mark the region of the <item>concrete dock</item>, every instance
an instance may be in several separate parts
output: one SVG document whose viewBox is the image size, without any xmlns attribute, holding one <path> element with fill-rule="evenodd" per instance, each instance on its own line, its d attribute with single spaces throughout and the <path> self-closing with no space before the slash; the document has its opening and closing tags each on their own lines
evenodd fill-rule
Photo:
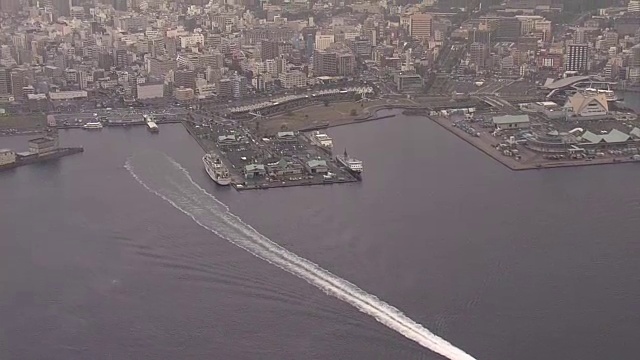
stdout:
<svg viewBox="0 0 640 360">
<path fill-rule="evenodd" d="M 267 189 L 281 187 L 324 185 L 359 182 L 359 180 L 338 164 L 329 152 L 315 145 L 301 132 L 281 131 L 275 136 L 260 135 L 257 121 L 244 122 L 223 120 L 217 121 L 205 118 L 192 117 L 182 122 L 186 129 L 205 152 L 217 154 L 230 171 L 232 181 L 231 185 L 238 190 Z"/>
<path fill-rule="evenodd" d="M 571 160 L 572 159 L 558 160 L 548 160 L 543 158 L 543 155 L 530 150 L 519 148 L 529 153 L 528 159 L 524 161 L 519 161 L 512 157 L 501 154 L 492 144 L 500 141 L 485 132 L 480 132 L 478 138 L 470 135 L 458 127 L 454 127 L 451 120 L 443 117 L 425 116 L 429 120 L 433 121 L 466 142 L 475 147 L 484 153 L 508 168 L 515 171 L 548 169 L 555 168 L 584 166 L 605 165 L 634 162 L 639 162 L 627 156 Z"/>
</svg>

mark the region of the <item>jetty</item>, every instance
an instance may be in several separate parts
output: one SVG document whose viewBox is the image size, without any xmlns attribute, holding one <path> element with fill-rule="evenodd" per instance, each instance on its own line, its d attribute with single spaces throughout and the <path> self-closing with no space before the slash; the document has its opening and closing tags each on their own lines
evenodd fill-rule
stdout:
<svg viewBox="0 0 640 360">
<path fill-rule="evenodd" d="M 260 121 L 218 121 L 203 118 L 197 119 L 192 116 L 183 122 L 186 129 L 205 152 L 217 154 L 231 172 L 231 185 L 237 190 L 265 189 L 283 187 L 323 185 L 357 182 L 361 180 L 339 164 L 331 154 L 331 149 L 318 142 L 312 141 L 310 136 L 302 132 L 283 129 L 274 136 L 268 136 L 260 131 Z"/>
<path fill-rule="evenodd" d="M 51 161 L 66 156 L 83 152 L 84 147 L 59 147 L 57 135 L 52 136 L 45 136 L 36 138 L 29 140 L 29 151 L 23 152 L 16 152 L 11 149 L 0 149 L 0 171 L 7 170 L 26 165 Z"/>
</svg>

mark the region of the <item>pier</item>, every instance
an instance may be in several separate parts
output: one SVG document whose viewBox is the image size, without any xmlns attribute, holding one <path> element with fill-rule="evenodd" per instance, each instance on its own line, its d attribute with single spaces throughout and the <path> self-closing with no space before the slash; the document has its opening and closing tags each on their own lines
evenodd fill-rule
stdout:
<svg viewBox="0 0 640 360">
<path fill-rule="evenodd" d="M 269 136 L 260 132 L 260 122 L 256 120 L 243 122 L 226 120 L 217 121 L 204 118 L 197 118 L 192 115 L 182 123 L 188 132 L 197 142 L 205 152 L 218 155 L 231 174 L 231 185 L 237 190 L 267 189 L 281 187 L 324 185 L 359 182 L 360 179 L 351 174 L 334 159 L 330 150 L 316 145 L 302 132 L 283 129 L 274 136 Z"/>
<path fill-rule="evenodd" d="M 0 171 L 3 171 L 31 164 L 47 162 L 67 156 L 83 152 L 85 148 L 81 147 L 67 147 L 65 148 L 59 148 L 45 154 L 15 154 L 14 161 L 4 163 L 0 163 Z M 0 150 L 0 156 L 7 154 L 9 150 Z"/>
<path fill-rule="evenodd" d="M 424 116 L 428 119 L 434 122 L 461 139 L 484 153 L 509 169 L 514 171 L 535 170 L 558 168 L 615 164 L 637 162 L 637 160 L 630 156 L 612 156 L 576 159 L 567 158 L 563 159 L 551 160 L 545 157 L 542 153 L 529 149 L 524 146 L 518 146 L 518 150 L 523 157 L 519 160 L 511 156 L 506 156 L 498 150 L 494 144 L 501 141 L 486 132 L 479 132 L 479 136 L 473 136 L 459 127 L 455 127 L 450 119 L 444 117 L 432 116 Z"/>
</svg>

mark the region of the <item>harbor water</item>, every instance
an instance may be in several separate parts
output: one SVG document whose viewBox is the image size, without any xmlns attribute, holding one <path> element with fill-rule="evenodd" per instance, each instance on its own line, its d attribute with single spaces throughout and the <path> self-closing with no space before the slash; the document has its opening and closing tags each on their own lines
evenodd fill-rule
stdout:
<svg viewBox="0 0 640 360">
<path fill-rule="evenodd" d="M 0 173 L 0 359 L 445 359 L 372 315 L 369 307 L 356 307 L 349 296 L 361 296 L 350 285 L 398 309 L 407 317 L 479 360 L 634 359 L 640 351 L 635 332 L 640 324 L 640 164 L 616 165 L 513 172 L 426 118 L 402 116 L 329 130 L 337 152 L 343 150 L 364 161 L 363 182 L 240 192 L 216 185 L 207 177 L 201 162 L 202 151 L 180 124 L 162 125 L 159 134 L 150 134 L 145 127 L 103 128 L 101 131 L 63 130 L 60 134 L 63 146 L 84 146 L 84 153 Z M 320 286 L 304 276 L 323 280 L 325 270 L 350 283 L 345 292 L 356 294 L 339 298 L 334 288 Z M 281 246 L 280 261 L 242 241 L 250 237 L 267 250 Z M 0 138 L 0 147 L 20 148 L 25 138 Z M 306 265 L 304 275 L 290 263 Z M 379 303 L 369 299 L 368 306 L 376 307 Z"/>
</svg>

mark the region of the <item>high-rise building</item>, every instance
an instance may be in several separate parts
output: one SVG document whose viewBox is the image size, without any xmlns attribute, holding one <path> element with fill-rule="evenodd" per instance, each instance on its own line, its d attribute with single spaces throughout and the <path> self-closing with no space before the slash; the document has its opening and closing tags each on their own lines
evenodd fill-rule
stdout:
<svg viewBox="0 0 640 360">
<path fill-rule="evenodd" d="M 274 41 L 265 40 L 261 40 L 261 57 L 263 61 L 266 60 L 274 59 L 278 57 L 279 51 L 278 43 Z"/>
<path fill-rule="evenodd" d="M 470 45 L 469 55 L 470 53 L 470 62 L 475 65 L 479 68 L 485 68 L 486 62 L 488 55 L 488 47 L 485 43 L 475 42 Z"/>
<path fill-rule="evenodd" d="M 10 69 L 0 66 L 0 95 L 6 95 L 10 94 L 12 89 L 11 84 L 11 82 Z"/>
<path fill-rule="evenodd" d="M 585 29 L 583 28 L 578 28 L 575 33 L 574 39 L 575 43 L 579 43 L 581 44 L 586 42 L 585 31 Z"/>
<path fill-rule="evenodd" d="M 433 18 L 431 14 L 424 13 L 420 13 L 411 15 L 409 23 L 409 27 L 410 35 L 413 38 L 421 41 L 425 40 L 429 40 L 432 34 Z"/>
<path fill-rule="evenodd" d="M 333 76 L 337 75 L 337 55 L 335 52 L 331 52 L 316 50 L 313 56 L 313 68 L 315 76 Z"/>
<path fill-rule="evenodd" d="M 367 58 L 371 56 L 371 52 L 372 46 L 370 39 L 366 38 L 357 37 L 357 38 L 349 42 L 350 47 L 356 56 L 363 57 Z"/>
<path fill-rule="evenodd" d="M 342 51 L 337 54 L 337 71 L 339 76 L 343 76 L 354 75 L 356 68 L 356 60 L 354 54 L 350 51 Z"/>
<path fill-rule="evenodd" d="M 606 50 L 612 47 L 616 47 L 618 45 L 619 35 L 614 31 L 606 31 L 603 36 L 603 46 Z"/>
<path fill-rule="evenodd" d="M 542 32 L 543 36 L 542 37 L 544 42 L 547 42 L 551 40 L 552 28 L 552 22 L 548 20 L 540 20 L 535 22 L 534 30 L 541 32 Z"/>
<path fill-rule="evenodd" d="M 107 52 L 102 52 L 98 54 L 98 67 L 102 69 L 110 69 L 113 64 L 113 57 L 111 53 Z"/>
<path fill-rule="evenodd" d="M 570 71 L 576 71 L 582 73 L 586 72 L 588 69 L 588 44 L 569 44 L 567 51 L 567 59 L 565 63 L 565 70 Z"/>
<path fill-rule="evenodd" d="M 176 88 L 182 87 L 187 88 L 195 89 L 196 74 L 195 71 L 185 69 L 181 69 L 174 72 L 174 84 Z"/>
<path fill-rule="evenodd" d="M 233 97 L 237 99 L 245 96 L 247 91 L 247 78 L 243 76 L 236 74 L 231 80 Z"/>
<path fill-rule="evenodd" d="M 12 92 L 14 99 L 18 100 L 22 100 L 25 96 L 23 91 L 26 86 L 30 85 L 29 82 L 28 75 L 29 73 L 27 69 L 18 68 L 13 70 L 10 75 L 12 88 Z"/>
<path fill-rule="evenodd" d="M 334 43 L 335 39 L 334 35 L 328 35 L 316 34 L 315 39 L 315 49 L 318 50 L 324 50 L 328 48 L 332 43 Z"/>
<path fill-rule="evenodd" d="M 315 46 L 314 39 L 314 35 L 312 34 L 307 34 L 305 40 L 305 55 L 307 59 L 311 58 L 313 54 Z"/>
<path fill-rule="evenodd" d="M 317 76 L 345 76 L 352 75 L 356 69 L 356 63 L 355 56 L 349 49 L 340 49 L 336 50 L 330 50 L 320 51 L 316 50 L 314 54 L 313 63 L 314 74 Z"/>
<path fill-rule="evenodd" d="M 117 49 L 115 52 L 115 66 L 119 68 L 124 68 L 128 66 L 128 54 L 126 49 Z"/>
<path fill-rule="evenodd" d="M 501 41 L 516 41 L 521 33 L 521 23 L 519 19 L 514 17 L 504 17 L 498 19 L 497 23 L 496 34 L 496 40 Z"/>
<path fill-rule="evenodd" d="M 492 32 L 489 30 L 478 30 L 474 29 L 471 34 L 471 38 L 472 42 L 475 42 L 485 44 L 491 46 L 492 40 Z"/>
<path fill-rule="evenodd" d="M 233 86 L 230 78 L 223 78 L 218 81 L 216 85 L 217 96 L 221 98 L 228 98 L 232 97 L 233 93 Z"/>
</svg>

